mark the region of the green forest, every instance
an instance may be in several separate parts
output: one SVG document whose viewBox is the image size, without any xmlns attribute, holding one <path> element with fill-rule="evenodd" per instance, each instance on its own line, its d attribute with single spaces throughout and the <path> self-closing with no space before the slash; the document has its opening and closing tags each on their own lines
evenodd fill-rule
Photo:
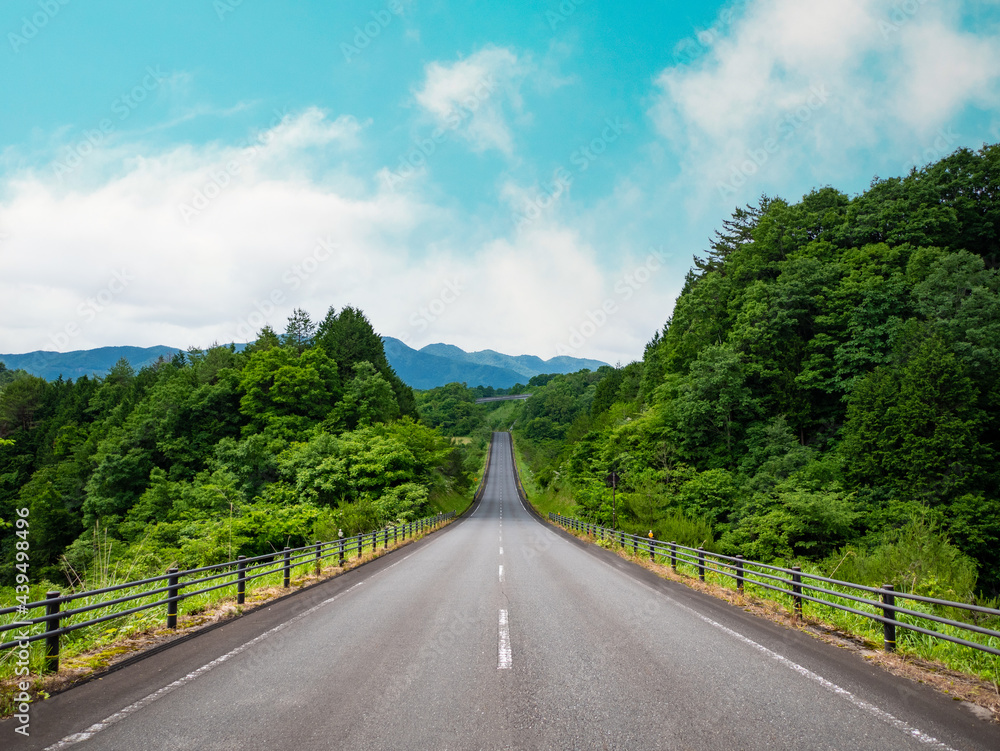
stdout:
<svg viewBox="0 0 1000 751">
<path fill-rule="evenodd" d="M 29 509 L 31 582 L 38 588 L 44 580 L 63 586 L 114 576 L 131 578 L 163 572 L 168 566 L 195 567 L 331 539 L 458 507 L 470 499 L 483 455 L 471 447 L 455 446 L 438 431 L 419 421 L 414 394 L 387 365 L 381 340 L 361 311 L 347 307 L 314 323 L 306 312 L 296 309 L 282 335 L 267 327 L 241 352 L 231 345 L 190 351 L 135 371 L 123 359 L 104 377 L 49 381 L 0 366 L 0 556 L 3 560 L 1 586 L 13 581 L 16 536 L 11 524 L 18 509 Z"/>
<path fill-rule="evenodd" d="M 506 391 L 533 393 L 528 401 L 474 403 L 505 391 L 457 384 L 415 393 L 389 368 L 380 339 L 360 310 L 330 310 L 319 324 L 297 309 L 281 335 L 267 327 L 241 352 L 231 346 L 192 351 L 135 371 L 123 360 L 106 377 L 48 381 L 0 366 L 0 558 L 13 563 L 15 510 L 30 509 L 33 579 L 66 584 L 96 566 L 117 565 L 135 575 L 218 562 L 365 530 L 469 502 L 491 431 L 512 428 L 538 505 L 658 538 L 766 562 L 808 562 L 839 578 L 959 599 L 1000 595 L 1000 221 L 1000 145 L 964 150 L 901 178 L 878 179 L 854 198 L 827 186 L 794 203 L 770 196 L 733 211 L 692 266 L 669 319 L 651 338 L 641 360 L 622 367 L 535 377 Z"/>
<path fill-rule="evenodd" d="M 552 508 L 638 533 L 767 562 L 811 561 L 838 577 L 878 586 L 891 580 L 911 591 L 956 598 L 1000 594 L 1000 311 L 1000 146 L 963 150 L 902 178 L 875 179 L 867 191 L 852 198 L 829 186 L 814 191 L 797 203 L 764 196 L 756 205 L 738 208 L 716 233 L 706 252 L 696 257 L 669 320 L 647 345 L 642 360 L 620 368 L 533 379 L 528 402 L 503 406 L 541 494 L 534 499 L 541 508 Z M 452 422 L 439 415 L 441 428 L 464 430 L 475 405 L 463 404 L 453 395 Z M 620 478 L 614 498 L 607 480 L 613 471 Z"/>
</svg>

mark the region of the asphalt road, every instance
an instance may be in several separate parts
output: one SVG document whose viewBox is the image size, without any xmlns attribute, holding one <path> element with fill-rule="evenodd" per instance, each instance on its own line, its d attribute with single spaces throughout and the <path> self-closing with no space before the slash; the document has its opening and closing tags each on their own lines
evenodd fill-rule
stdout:
<svg viewBox="0 0 1000 751">
<path fill-rule="evenodd" d="M 474 512 L 446 529 L 332 580 L 34 706 L 29 740 L 13 734 L 13 722 L 0 723 L 2 749 L 57 748 L 151 751 L 155 749 L 562 749 L 989 749 L 1000 749 L 1000 726 L 979 720 L 945 696 L 874 669 L 858 656 L 765 621 L 672 582 L 543 524 L 526 510 L 515 492 L 507 434 L 496 434 L 488 491 Z"/>
</svg>

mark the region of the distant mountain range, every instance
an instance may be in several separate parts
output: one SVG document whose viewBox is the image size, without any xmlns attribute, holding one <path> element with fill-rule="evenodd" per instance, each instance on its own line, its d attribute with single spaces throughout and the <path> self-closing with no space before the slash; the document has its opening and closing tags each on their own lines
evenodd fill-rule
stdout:
<svg viewBox="0 0 1000 751">
<path fill-rule="evenodd" d="M 67 352 L 37 351 L 24 354 L 0 354 L 0 360 L 11 370 L 22 369 L 33 375 L 55 381 L 60 375 L 65 379 L 77 379 L 83 376 L 103 376 L 124 356 L 136 371 L 147 365 L 156 362 L 161 356 L 170 360 L 179 349 L 166 346 L 147 347 L 117 346 Z"/>
<path fill-rule="evenodd" d="M 546 360 L 531 355 L 509 356 L 490 350 L 469 353 L 451 344 L 431 344 L 417 350 L 392 337 L 383 337 L 386 356 L 390 364 L 405 383 L 416 389 L 428 389 L 454 382 L 462 382 L 471 387 L 479 385 L 508 388 L 518 383 L 526 384 L 533 375 L 575 372 L 585 368 L 593 370 L 607 364 L 600 361 L 562 356 Z M 65 379 L 77 379 L 82 376 L 103 376 L 123 356 L 137 370 L 162 358 L 171 359 L 181 349 L 161 345 L 147 348 L 126 346 L 100 348 L 62 353 L 46 351 L 37 351 L 24 354 L 0 354 L 0 360 L 10 370 L 21 369 L 48 380 L 56 380 L 60 375 Z"/>
<path fill-rule="evenodd" d="M 467 352 L 454 345 L 442 344 L 431 344 L 417 350 L 392 337 L 383 337 L 386 356 L 390 364 L 405 383 L 416 389 L 427 389 L 454 382 L 462 382 L 471 387 L 479 385 L 507 388 L 519 383 L 526 384 L 534 375 L 576 372 L 583 369 L 595 370 L 607 363 L 595 360 L 561 356 L 546 360 L 530 355 L 510 356 L 490 350 Z"/>
</svg>

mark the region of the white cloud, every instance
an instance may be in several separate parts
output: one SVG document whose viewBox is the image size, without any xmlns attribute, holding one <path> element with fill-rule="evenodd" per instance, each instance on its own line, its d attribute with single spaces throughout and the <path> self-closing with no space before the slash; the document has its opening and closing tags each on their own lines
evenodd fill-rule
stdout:
<svg viewBox="0 0 1000 751">
<path fill-rule="evenodd" d="M 945 123 L 970 103 L 993 110 L 1000 101 L 997 95 L 997 80 L 1000 75 L 1000 38 L 987 39 L 946 27 L 942 23 L 914 24 L 903 27 L 900 31 L 899 47 L 904 69 L 909 72 L 899 83 L 892 105 L 900 120 L 924 135 Z"/>
<path fill-rule="evenodd" d="M 658 130 L 681 156 L 690 205 L 704 205 L 708 195 L 731 207 L 764 191 L 828 183 L 851 173 L 849 165 L 860 154 L 895 154 L 899 163 L 932 138 L 937 130 L 958 119 L 969 105 L 994 108 L 1000 100 L 1000 38 L 962 31 L 958 4 L 924 3 L 899 4 L 890 0 L 846 0 L 836 3 L 804 3 L 799 0 L 764 0 L 749 4 L 724 32 L 714 36 L 709 50 L 691 64 L 667 67 L 656 80 L 659 91 L 650 113 Z"/>
<path fill-rule="evenodd" d="M 284 119 L 250 145 L 178 146 L 156 150 L 138 143 L 121 143 L 84 161 L 61 183 L 51 169 L 16 174 L 0 184 L 0 319 L 0 351 L 71 350 L 110 345 L 206 346 L 214 342 L 247 341 L 265 322 L 281 330 L 292 309 L 299 306 L 322 318 L 329 306 L 355 305 L 365 310 L 380 333 L 410 339 L 416 346 L 444 340 L 469 348 L 555 356 L 558 346 L 613 294 L 615 274 L 601 267 L 587 238 L 552 219 L 517 232 L 509 227 L 491 235 L 475 217 L 462 218 L 413 192 L 380 190 L 374 175 L 351 174 L 337 157 L 364 133 L 352 118 L 331 119 L 314 109 Z M 612 320 L 574 347 L 575 354 L 611 360 L 635 358 L 662 313 L 629 303 Z M 180 209 L 199 195 L 206 199 L 192 215 Z M 317 148 L 328 166 L 315 170 Z"/>
<path fill-rule="evenodd" d="M 426 66 L 423 86 L 413 94 L 419 106 L 430 115 L 440 128 L 456 131 L 469 141 L 475 151 L 495 149 L 509 156 L 513 153 L 514 146 L 509 121 L 510 117 L 524 116 L 521 89 L 526 77 L 536 69 L 531 61 L 506 48 L 489 46 L 453 63 L 432 62 Z"/>
<path fill-rule="evenodd" d="M 322 146 L 337 142 L 353 147 L 362 128 L 352 116 L 342 116 L 333 122 L 328 121 L 324 112 L 316 107 L 310 107 L 301 114 L 295 117 L 286 116 L 272 129 L 270 134 L 279 145 L 292 150 L 315 146 Z"/>
</svg>

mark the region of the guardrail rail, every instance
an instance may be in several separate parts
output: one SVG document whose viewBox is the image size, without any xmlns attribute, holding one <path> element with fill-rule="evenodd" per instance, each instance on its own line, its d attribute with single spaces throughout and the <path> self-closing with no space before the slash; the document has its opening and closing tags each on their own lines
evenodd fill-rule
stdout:
<svg viewBox="0 0 1000 751">
<path fill-rule="evenodd" d="M 341 567 L 347 559 L 359 557 L 366 551 L 375 551 L 390 544 L 431 531 L 456 515 L 451 511 L 399 525 L 395 525 L 327 542 L 322 542 L 254 557 L 239 556 L 238 560 L 186 570 L 170 569 L 162 575 L 93 590 L 63 594 L 59 591 L 46 592 L 46 599 L 0 609 L 0 620 L 17 613 L 21 620 L 0 625 L 0 639 L 16 630 L 17 638 L 0 643 L 0 652 L 9 649 L 26 650 L 32 642 L 46 640 L 44 671 L 57 672 L 59 663 L 60 637 L 75 631 L 155 608 L 166 608 L 166 626 L 172 629 L 177 628 L 178 604 L 187 598 L 227 587 L 235 587 L 237 605 L 245 604 L 246 582 L 283 571 L 283 588 L 289 588 L 292 571 L 295 567 L 314 566 L 317 576 L 321 573 L 323 559 L 336 557 Z M 85 620 L 77 620 L 81 615 L 155 596 L 166 595 L 162 599 L 132 606 L 120 611 Z M 65 609 L 65 605 L 103 595 L 111 595 L 150 585 L 155 587 Z M 44 626 L 42 633 L 27 633 L 40 625 Z M 31 617 L 32 611 L 42 610 L 45 614 Z M 197 574 L 207 574 L 195 579 L 188 578 Z M 201 587 L 191 592 L 190 587 Z"/>
<path fill-rule="evenodd" d="M 950 608 L 970 613 L 973 619 L 979 616 L 1000 617 L 1000 610 L 977 605 L 935 598 L 898 591 L 890 584 L 875 588 L 804 572 L 797 566 L 786 568 L 745 559 L 741 556 L 729 556 L 637 535 L 551 512 L 550 520 L 574 532 L 599 539 L 626 550 L 630 546 L 634 555 L 648 555 L 651 561 L 669 562 L 674 572 L 681 563 L 695 570 L 700 580 L 705 581 L 706 570 L 734 580 L 738 592 L 743 593 L 746 583 L 791 596 L 794 615 L 802 617 L 804 600 L 883 623 L 883 649 L 890 653 L 897 649 L 896 629 L 901 628 L 995 655 L 1000 655 L 1000 632 L 986 627 L 908 608 L 897 603 L 901 601 L 919 602 L 942 608 Z M 936 623 L 985 637 L 984 642 L 974 641 L 929 628 Z M 836 602 L 832 598 L 853 602 L 856 606 Z M 836 591 L 828 587 L 837 587 L 850 591 Z"/>
</svg>

